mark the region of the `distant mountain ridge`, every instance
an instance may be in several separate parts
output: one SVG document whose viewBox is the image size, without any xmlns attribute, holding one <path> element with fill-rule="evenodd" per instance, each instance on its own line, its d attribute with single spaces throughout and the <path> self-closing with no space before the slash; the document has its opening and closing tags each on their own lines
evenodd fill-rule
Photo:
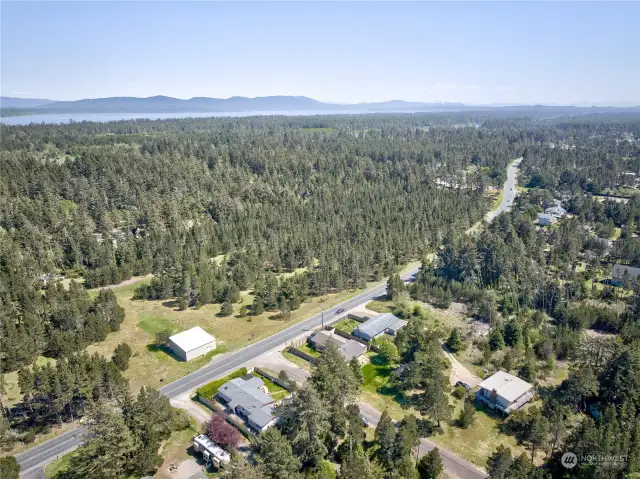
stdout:
<svg viewBox="0 0 640 479">
<path fill-rule="evenodd" d="M 54 103 L 54 100 L 43 99 L 25 98 L 10 97 L 4 96 L 0 96 L 0 108 L 29 108 Z"/>
<path fill-rule="evenodd" d="M 478 111 L 529 112 L 533 114 L 552 115 L 618 112 L 627 112 L 640 113 L 640 107 L 590 107 L 530 105 L 496 106 L 478 106 L 459 103 L 428 103 L 397 100 L 382 102 L 350 104 L 337 104 L 321 102 L 305 96 L 271 96 L 250 98 L 237 96 L 224 99 L 203 97 L 196 97 L 186 100 L 165 96 L 153 96 L 144 98 L 134 97 L 116 97 L 87 99 L 72 101 L 58 101 L 1 97 L 0 102 L 3 115 L 15 115 L 57 113 L 168 113 L 273 112 L 285 111 L 365 113 L 383 112 L 435 112 Z"/>
</svg>

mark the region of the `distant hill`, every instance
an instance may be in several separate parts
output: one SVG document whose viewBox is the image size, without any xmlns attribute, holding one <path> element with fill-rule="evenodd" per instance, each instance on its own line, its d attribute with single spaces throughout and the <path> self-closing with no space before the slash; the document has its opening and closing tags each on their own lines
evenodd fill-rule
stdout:
<svg viewBox="0 0 640 479">
<path fill-rule="evenodd" d="M 23 98 L 10 97 L 4 96 L 0 96 L 0 108 L 28 108 L 40 106 L 48 104 L 54 103 L 54 100 L 43 99 Z"/>
<path fill-rule="evenodd" d="M 365 113 L 404 112 L 496 112 L 509 115 L 554 116 L 620 112 L 640 113 L 640 107 L 621 108 L 615 107 L 590 107 L 529 105 L 511 106 L 472 106 L 459 103 L 432 103 L 410 102 L 398 100 L 374 103 L 340 104 L 325 103 L 303 96 L 272 96 L 251 98 L 243 97 L 233 97 L 225 99 L 201 97 L 196 97 L 185 100 L 164 96 L 155 96 L 146 98 L 130 97 L 118 97 L 87 99 L 72 101 L 56 101 L 2 97 L 2 116 L 33 114 L 60 113 L 160 113 L 247 112 L 273 112 L 284 111 Z"/>
</svg>

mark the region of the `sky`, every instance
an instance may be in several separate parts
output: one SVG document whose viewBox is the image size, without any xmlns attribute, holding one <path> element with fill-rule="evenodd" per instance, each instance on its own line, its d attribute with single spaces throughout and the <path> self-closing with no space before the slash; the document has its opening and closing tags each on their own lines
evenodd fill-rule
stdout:
<svg viewBox="0 0 640 479">
<path fill-rule="evenodd" d="M 0 1 L 0 93 L 5 96 L 67 100 L 115 96 L 229 97 L 234 96 L 304 95 L 322 101 L 346 103 L 398 100 L 479 104 L 555 104 L 640 105 L 640 27 L 640 2 L 590 2 L 406 3 L 218 2 L 38 2 Z"/>
</svg>

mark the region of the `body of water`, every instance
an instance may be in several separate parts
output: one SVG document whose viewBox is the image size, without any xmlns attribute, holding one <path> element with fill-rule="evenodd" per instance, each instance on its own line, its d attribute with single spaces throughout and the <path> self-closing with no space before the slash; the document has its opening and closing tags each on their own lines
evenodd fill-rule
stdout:
<svg viewBox="0 0 640 479">
<path fill-rule="evenodd" d="M 0 118 L 0 123 L 7 125 L 50 124 L 61 124 L 73 122 L 91 121 L 92 122 L 103 122 L 138 119 L 146 119 L 155 120 L 175 118 L 196 118 L 219 117 L 239 117 L 272 115 L 289 116 L 302 116 L 321 115 L 344 114 L 361 114 L 369 112 L 353 112 L 343 111 L 260 111 L 234 112 L 181 112 L 159 113 L 77 113 L 43 114 L 7 117 Z"/>
</svg>

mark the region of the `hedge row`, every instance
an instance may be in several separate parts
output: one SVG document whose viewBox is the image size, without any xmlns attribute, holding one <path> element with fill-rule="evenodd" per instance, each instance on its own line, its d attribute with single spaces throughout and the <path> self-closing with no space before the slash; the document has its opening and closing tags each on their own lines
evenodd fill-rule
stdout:
<svg viewBox="0 0 640 479">
<path fill-rule="evenodd" d="M 243 367 L 224 377 L 220 379 L 211 382 L 196 390 L 198 395 L 208 399 L 213 397 L 217 392 L 220 386 L 221 386 L 229 380 L 244 376 L 248 373 L 247 369 Z"/>
</svg>

